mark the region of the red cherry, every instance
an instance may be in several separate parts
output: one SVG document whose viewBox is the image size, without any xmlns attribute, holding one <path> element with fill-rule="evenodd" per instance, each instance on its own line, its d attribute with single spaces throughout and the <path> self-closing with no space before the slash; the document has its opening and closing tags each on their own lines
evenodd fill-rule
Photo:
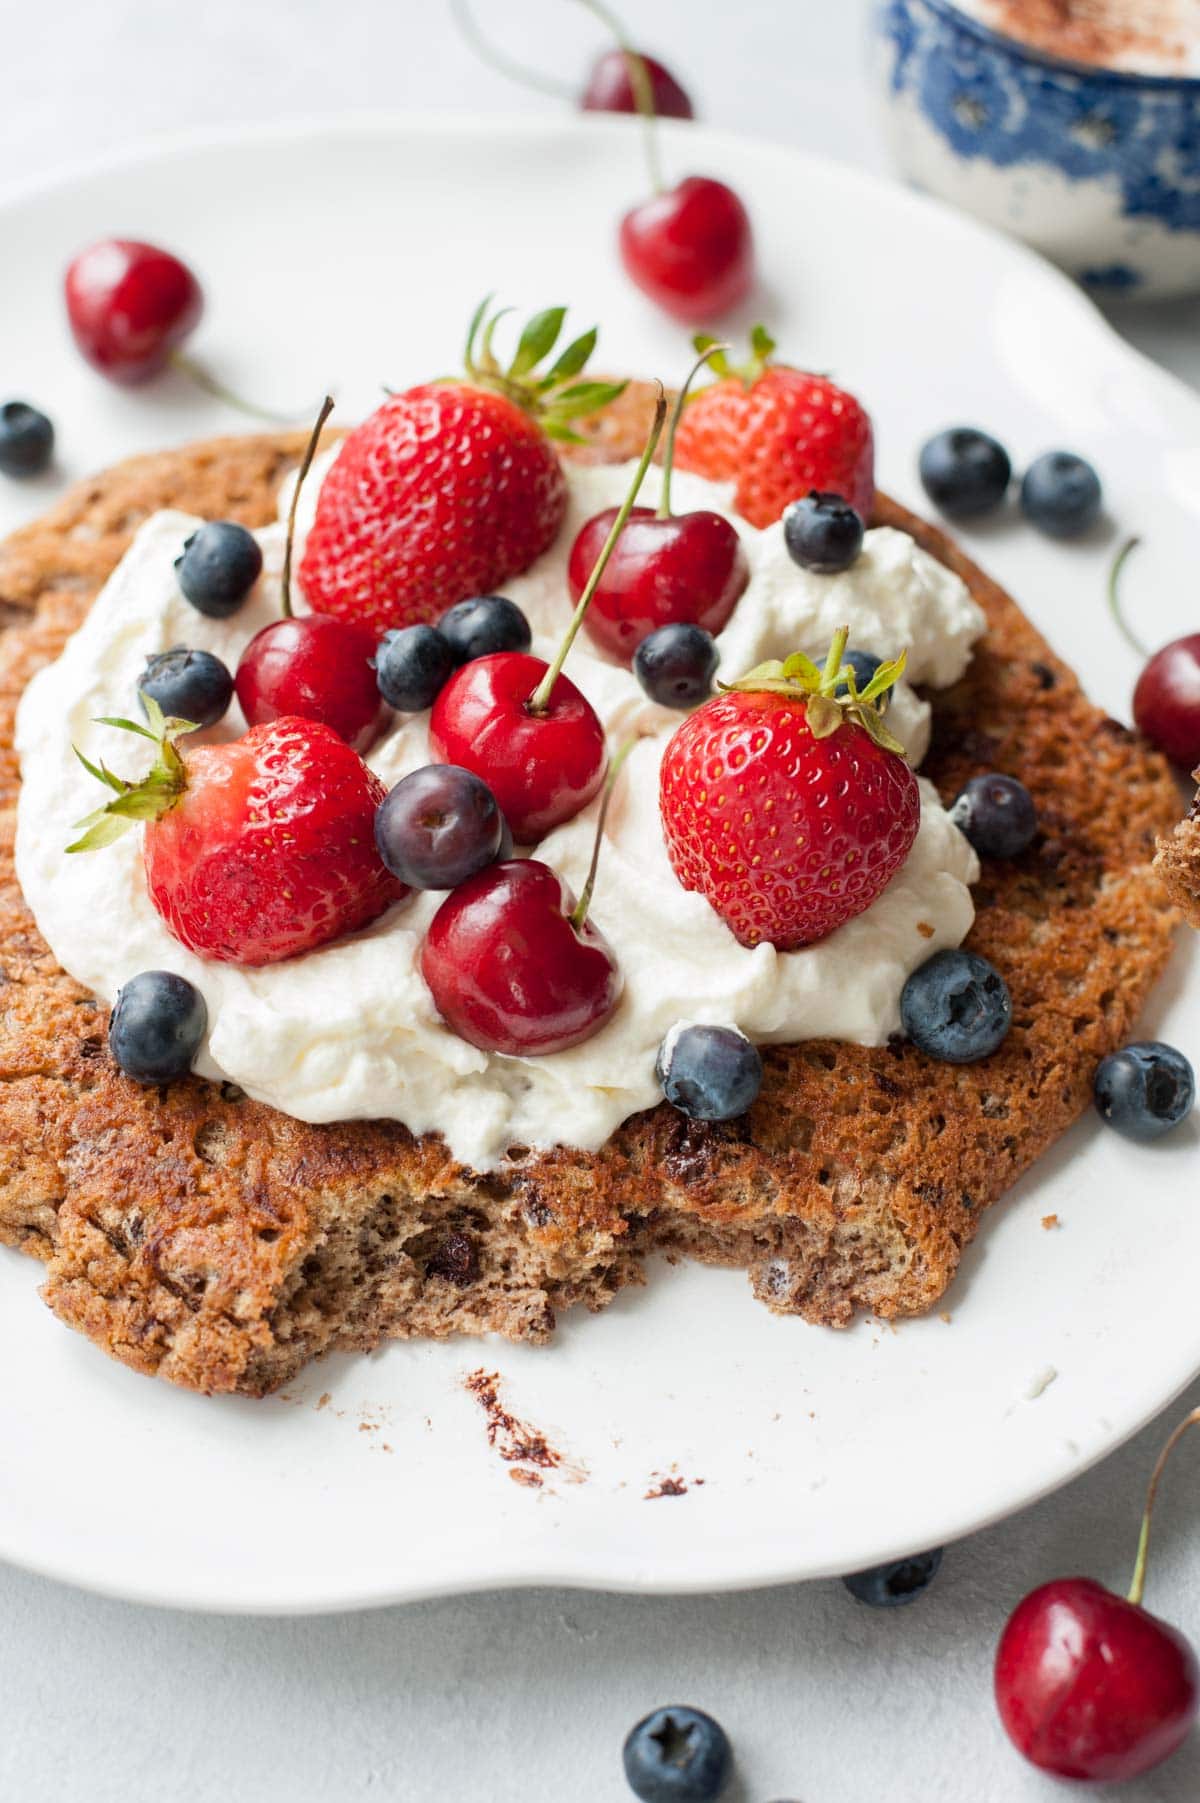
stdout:
<svg viewBox="0 0 1200 1803">
<path fill-rule="evenodd" d="M 639 288 L 674 317 L 693 324 L 712 320 L 733 308 L 746 297 L 754 281 L 755 263 L 751 225 L 746 209 L 731 188 L 713 178 L 692 176 L 634 206 L 622 219 L 619 236 L 620 252 L 626 271 Z"/>
<path fill-rule="evenodd" d="M 621 977 L 611 947 L 590 920 L 575 924 L 576 898 L 555 871 L 536 859 L 514 859 L 487 867 L 452 891 L 433 917 L 422 948 L 422 972 L 441 1015 L 454 1033 L 483 1050 L 514 1055 L 543 1055 L 568 1049 L 594 1033 L 614 1012 L 621 992 Z"/>
<path fill-rule="evenodd" d="M 1088 1578 L 1072 1578 L 1046 1584 L 1025 1598 L 1008 1621 L 999 1645 L 995 1669 L 995 1693 L 1003 1725 L 1019 1751 L 1037 1767 L 1061 1777 L 1113 1782 L 1136 1777 L 1160 1763 L 1183 1742 L 1197 1714 L 1199 1671 L 1191 1646 L 1173 1627 Z"/>
<path fill-rule="evenodd" d="M 591 705 L 569 678 L 559 674 L 544 712 L 531 712 L 530 701 L 551 666 L 528 653 L 498 653 L 470 661 L 451 676 L 434 702 L 429 729 L 431 747 L 440 761 L 469 769 L 489 785 L 519 844 L 532 844 L 580 811 L 597 792 L 604 778 L 606 750 L 603 726 Z"/>
<path fill-rule="evenodd" d="M 1134 692 L 1133 711 L 1137 728 L 1172 761 L 1189 770 L 1200 764 L 1200 632 L 1173 641 L 1154 654 L 1145 665 Z"/>
<path fill-rule="evenodd" d="M 122 383 L 138 383 L 162 369 L 200 321 L 204 300 L 198 281 L 184 263 L 166 251 L 140 241 L 109 239 L 90 245 L 71 262 L 65 275 L 65 298 L 70 326 L 78 347 L 88 362 L 107 377 Z"/>
<path fill-rule="evenodd" d="M 661 519 L 648 507 L 634 508 L 612 553 L 584 621 L 585 632 L 608 653 L 628 666 L 641 639 L 661 626 L 674 623 L 694 623 L 715 636 L 726 623 L 749 580 L 749 564 L 735 528 L 719 514 L 705 510 Z M 588 520 L 577 535 L 569 557 L 568 580 L 573 600 L 578 600 L 619 510 L 611 507 Z"/>
<path fill-rule="evenodd" d="M 579 103 L 581 110 L 632 114 L 641 111 L 630 71 L 627 52 L 614 47 L 597 58 Z M 695 112 L 690 97 L 670 72 L 657 59 L 638 52 L 650 80 L 654 113 L 659 116 L 692 119 Z"/>
<path fill-rule="evenodd" d="M 378 647 L 373 633 L 359 624 L 324 614 L 282 618 L 259 630 L 243 651 L 236 671 L 236 693 L 248 726 L 262 725 L 286 715 L 323 722 L 360 753 L 374 740 L 386 714 L 372 661 Z"/>
</svg>

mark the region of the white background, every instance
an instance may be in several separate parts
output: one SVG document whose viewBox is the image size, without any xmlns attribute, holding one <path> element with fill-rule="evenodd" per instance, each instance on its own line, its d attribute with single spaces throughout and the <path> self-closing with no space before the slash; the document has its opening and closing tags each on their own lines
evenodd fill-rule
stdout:
<svg viewBox="0 0 1200 1803">
<path fill-rule="evenodd" d="M 734 1737 L 741 1771 L 733 1802 L 885 1803 L 1001 1803 L 1063 1794 L 1020 1766 L 995 1724 L 990 1699 L 991 1649 L 1008 1608 L 1037 1581 L 1078 1570 L 1123 1587 L 1134 1548 L 1142 1487 L 1165 1427 L 1160 1425 L 1060 1496 L 948 1553 L 939 1582 L 913 1609 L 880 1614 L 860 1607 L 835 1582 L 726 1598 L 661 1601 L 542 1592 L 462 1599 L 363 1616 L 280 1622 L 187 1617 L 96 1600 L 10 1570 L 0 1570 L 0 1799 L 247 1800 L 304 1803 L 363 1797 L 486 1803 L 559 1797 L 574 1803 L 621 1803 L 620 1742 L 631 1721 L 658 1702 L 693 1701 L 717 1713 Z M 0 189 L 150 133 L 364 107 L 555 110 L 555 102 L 519 92 L 475 64 L 456 38 L 441 0 L 397 0 L 373 7 L 331 0 L 212 0 L 186 11 L 158 0 L 43 0 L 19 10 L 0 6 L 6 98 L 0 113 Z M 743 0 L 735 9 L 711 0 L 628 0 L 642 41 L 679 71 L 708 120 L 883 168 L 861 64 L 864 0 Z M 1149 1600 L 1200 1638 L 1200 1542 L 1194 1517 L 1200 1436 L 1182 1449 L 1161 1510 Z M 525 58 L 574 76 L 598 40 L 590 21 L 566 0 L 476 0 Z M 1181 302 L 1119 320 L 1142 347 L 1200 383 L 1200 305 Z M 1200 1796 L 1200 1742 L 1125 1797 L 1183 1803 Z M 0 345 L 0 393 L 19 388 L 20 346 Z M 87 1526 L 90 1472 L 80 1474 L 79 1531 Z M 1129 1300 L 1153 1319 L 1153 1296 Z M 414 266 L 438 251 L 414 245 Z M 97 219 L 97 235 L 121 225 Z"/>
</svg>

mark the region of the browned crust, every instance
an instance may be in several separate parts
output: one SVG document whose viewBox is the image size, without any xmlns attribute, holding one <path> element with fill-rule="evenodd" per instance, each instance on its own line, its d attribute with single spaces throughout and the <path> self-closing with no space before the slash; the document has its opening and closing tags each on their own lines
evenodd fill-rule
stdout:
<svg viewBox="0 0 1200 1803">
<path fill-rule="evenodd" d="M 1185 819 L 1179 822 L 1171 834 L 1161 839 L 1154 866 L 1172 901 L 1179 907 L 1188 923 L 1200 930 L 1200 792 L 1198 792 Z M 1200 783 L 1200 768 L 1192 773 L 1194 781 Z"/>
<path fill-rule="evenodd" d="M 726 1128 L 691 1126 L 665 1106 L 628 1121 L 599 1154 L 513 1152 L 509 1165 L 485 1179 L 455 1165 L 441 1145 L 386 1122 L 311 1127 L 200 1080 L 150 1092 L 123 1080 L 107 1057 L 104 1014 L 54 963 L 26 908 L 11 867 L 18 774 L 11 741 L 16 701 L 30 674 L 59 651 L 145 515 L 164 505 L 263 524 L 302 441 L 296 435 L 222 440 L 130 461 L 75 490 L 47 516 L 0 545 L 0 608 L 14 627 L 5 636 L 0 733 L 0 1239 L 45 1261 L 44 1299 L 59 1316 L 128 1364 L 198 1389 L 263 1393 L 330 1346 L 366 1348 L 395 1335 L 493 1332 L 544 1339 L 558 1309 L 579 1300 L 594 1308 L 641 1274 L 641 1255 L 656 1248 L 747 1267 L 758 1295 L 775 1309 L 838 1325 L 863 1308 L 888 1317 L 925 1310 L 940 1297 L 984 1211 L 1087 1105 L 1095 1062 L 1126 1037 L 1169 948 L 1171 913 L 1150 868 L 1156 834 L 1172 826 L 1179 806 L 1167 767 L 1124 727 L 1100 714 L 1010 599 L 939 532 L 881 496 L 876 521 L 901 525 L 967 582 L 988 616 L 988 637 L 962 684 L 935 697 L 935 741 L 926 769 L 946 796 L 982 767 L 1018 772 L 1037 797 L 1043 829 L 1023 859 L 985 871 L 971 943 L 1002 968 L 1014 996 L 1014 1030 L 985 1064 L 959 1068 L 931 1063 L 903 1043 L 876 1050 L 821 1041 L 769 1051 L 764 1095 L 747 1120 Z M 595 456 L 626 456 L 643 438 L 648 390 L 638 384 L 591 432 Z"/>
</svg>

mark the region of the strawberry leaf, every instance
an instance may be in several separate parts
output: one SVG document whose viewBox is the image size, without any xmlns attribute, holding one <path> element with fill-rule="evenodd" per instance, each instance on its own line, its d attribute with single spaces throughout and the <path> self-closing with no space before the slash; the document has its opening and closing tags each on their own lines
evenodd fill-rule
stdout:
<svg viewBox="0 0 1200 1803">
<path fill-rule="evenodd" d="M 522 331 L 515 355 L 506 373 L 510 379 L 519 379 L 533 369 L 550 351 L 560 335 L 567 308 L 560 306 L 543 310 L 532 317 Z"/>
<path fill-rule="evenodd" d="M 593 327 L 570 343 L 561 353 L 544 378 L 542 388 L 552 388 L 580 373 L 594 350 L 598 335 L 597 328 Z"/>
</svg>

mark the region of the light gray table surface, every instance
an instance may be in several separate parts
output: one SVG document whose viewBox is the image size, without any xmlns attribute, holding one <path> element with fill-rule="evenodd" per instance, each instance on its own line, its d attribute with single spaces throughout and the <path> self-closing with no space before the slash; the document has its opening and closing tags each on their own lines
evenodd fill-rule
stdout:
<svg viewBox="0 0 1200 1803">
<path fill-rule="evenodd" d="M 863 1803 L 1008 1803 L 1063 1794 L 1020 1764 L 1002 1736 L 990 1702 L 990 1660 L 1005 1613 L 1036 1582 L 1077 1569 L 1122 1587 L 1162 1422 L 1064 1492 L 948 1552 L 938 1584 L 910 1610 L 870 1612 L 832 1582 L 717 1598 L 653 1600 L 546 1591 L 455 1599 L 364 1615 L 275 1622 L 188 1616 L 105 1601 L 0 1567 L 0 1800 L 91 1803 L 226 1799 L 323 1803 L 360 1797 L 480 1803 L 621 1803 L 620 1740 L 637 1716 L 659 1702 L 692 1701 L 718 1714 L 735 1740 L 740 1770 L 733 1803 Z M 474 62 L 453 31 L 442 0 L 394 0 L 390 7 L 320 0 L 213 0 L 185 10 L 161 0 L 43 0 L 23 7 L 1 4 L 0 184 L 26 181 L 135 139 L 182 128 L 370 108 L 555 110 L 556 102 L 517 91 Z M 664 55 L 692 87 L 707 120 L 884 169 L 861 66 L 866 0 L 743 0 L 735 9 L 709 0 L 626 0 L 642 43 Z M 1200 1525 L 1194 1517 L 1200 1445 L 1183 1448 L 1161 1508 L 1150 1602 L 1200 1637 Z M 573 74 L 599 40 L 594 25 L 566 0 L 490 0 L 490 14 L 528 58 Z M 1121 310 L 1117 323 L 1144 351 L 1200 386 L 1200 302 Z M 1120 1793 L 1135 1802 L 1192 1803 L 1200 1794 L 1200 1739 L 1157 1775 Z M 1169 1414 L 1200 1404 L 1200 1385 Z"/>
</svg>

